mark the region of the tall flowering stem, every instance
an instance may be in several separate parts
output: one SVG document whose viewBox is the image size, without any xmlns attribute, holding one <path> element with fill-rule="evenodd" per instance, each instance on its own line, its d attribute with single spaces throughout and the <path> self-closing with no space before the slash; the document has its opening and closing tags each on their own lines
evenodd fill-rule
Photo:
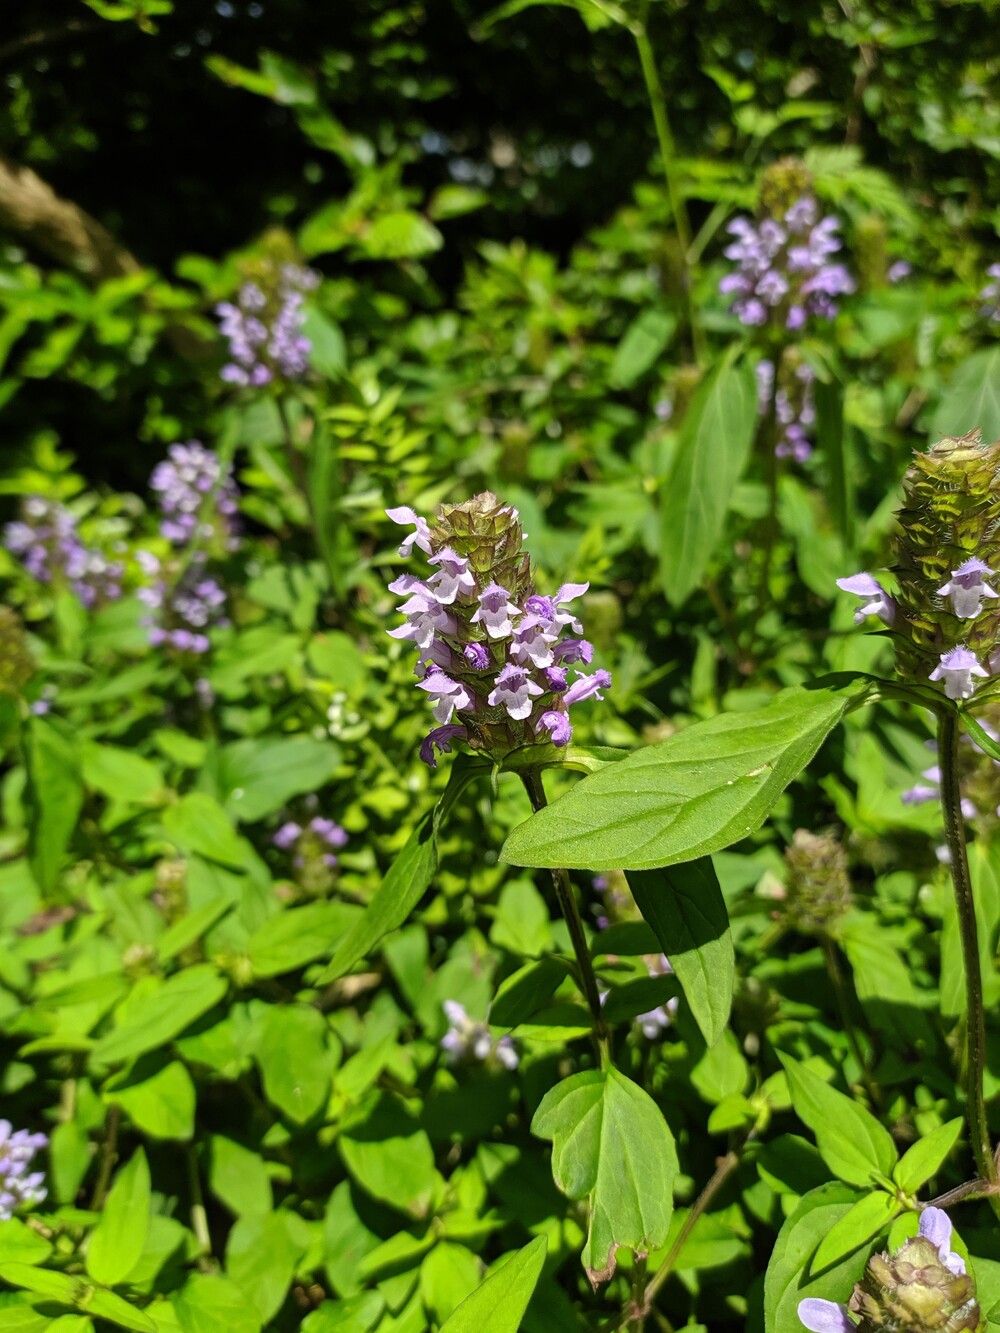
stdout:
<svg viewBox="0 0 1000 1333">
<path fill-rule="evenodd" d="M 968 860 L 958 769 L 959 728 L 956 711 L 951 707 L 940 710 L 938 717 L 938 757 L 941 775 L 941 800 L 964 959 L 967 1005 L 966 1092 L 970 1140 L 978 1175 L 992 1186 L 998 1182 L 998 1171 L 990 1139 L 983 1089 L 986 1064 L 984 1008 L 977 921 Z M 997 1200 L 991 1196 L 991 1202 L 998 1213 Z"/>
<path fill-rule="evenodd" d="M 567 925 L 579 969 L 579 978 L 593 1019 L 595 1035 L 603 1063 L 610 1064 L 610 1036 L 604 1017 L 598 984 L 586 938 L 575 892 L 567 870 L 554 867 L 551 872 L 557 900 Z M 525 770 L 521 775 L 534 812 L 543 809 L 547 803 L 539 768 Z"/>
</svg>

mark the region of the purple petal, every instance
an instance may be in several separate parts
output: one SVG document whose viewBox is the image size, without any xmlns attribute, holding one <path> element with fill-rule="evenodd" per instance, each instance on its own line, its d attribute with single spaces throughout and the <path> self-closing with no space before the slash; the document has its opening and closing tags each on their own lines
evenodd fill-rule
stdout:
<svg viewBox="0 0 1000 1333">
<path fill-rule="evenodd" d="M 854 1333 L 855 1325 L 849 1316 L 845 1306 L 824 1299 L 814 1298 L 806 1298 L 798 1304 L 798 1316 L 805 1327 L 813 1333 Z"/>
</svg>

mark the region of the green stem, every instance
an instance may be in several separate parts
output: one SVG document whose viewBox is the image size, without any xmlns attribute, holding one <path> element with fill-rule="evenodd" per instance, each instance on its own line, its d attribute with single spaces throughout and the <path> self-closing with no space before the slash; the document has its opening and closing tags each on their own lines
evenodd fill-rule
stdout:
<svg viewBox="0 0 1000 1333">
<path fill-rule="evenodd" d="M 568 928 L 579 971 L 579 979 L 591 1013 L 602 1066 L 607 1066 L 611 1062 L 610 1035 L 604 1018 L 598 984 L 584 930 L 575 893 L 567 869 L 552 868 L 551 873 L 558 903 Z M 520 775 L 535 813 L 546 807 L 547 803 L 540 771 L 533 768 L 522 771 Z"/>
<path fill-rule="evenodd" d="M 878 1089 L 873 1080 L 859 1042 L 856 1030 L 850 1012 L 850 1000 L 838 957 L 836 946 L 828 936 L 822 936 L 821 943 L 827 970 L 834 993 L 839 1016 L 851 1051 L 860 1070 L 860 1074 L 874 1111 L 878 1112 L 882 1108 Z"/>
<path fill-rule="evenodd" d="M 117 1151 L 118 1135 L 122 1117 L 121 1107 L 114 1103 L 108 1110 L 105 1122 L 104 1139 L 100 1154 L 100 1161 L 97 1180 L 95 1184 L 90 1206 L 92 1211 L 99 1211 L 103 1204 L 107 1195 Z"/>
<path fill-rule="evenodd" d="M 670 124 L 666 101 L 647 27 L 648 0 L 644 0 L 640 17 L 630 28 L 636 45 L 656 132 L 671 213 L 679 245 L 682 265 L 682 279 L 687 306 L 692 346 L 696 361 L 704 363 L 704 346 L 691 286 L 690 252 L 691 244 L 691 229 L 684 198 L 676 170 L 676 148 Z"/>
<path fill-rule="evenodd" d="M 296 487 L 301 494 L 306 508 L 315 546 L 326 568 L 335 600 L 341 600 L 342 594 L 339 569 L 327 548 L 321 528 L 320 516 L 316 511 L 306 458 L 295 437 L 285 398 L 279 394 L 276 401 L 284 439 L 286 456 Z"/>
<path fill-rule="evenodd" d="M 938 715 L 938 757 L 941 775 L 940 788 L 951 874 L 955 892 L 966 982 L 966 1081 L 967 1113 L 972 1151 L 979 1176 L 991 1186 L 998 1182 L 998 1172 L 990 1139 L 983 1088 L 985 1065 L 985 1022 L 977 921 L 968 860 L 958 772 L 958 718 L 954 709 L 946 707 Z M 995 1214 L 1000 1218 L 1000 1200 L 990 1195 Z"/>
</svg>

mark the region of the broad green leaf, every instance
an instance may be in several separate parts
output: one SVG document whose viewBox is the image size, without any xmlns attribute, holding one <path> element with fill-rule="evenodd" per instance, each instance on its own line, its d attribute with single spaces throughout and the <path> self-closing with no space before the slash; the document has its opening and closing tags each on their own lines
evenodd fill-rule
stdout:
<svg viewBox="0 0 1000 1333">
<path fill-rule="evenodd" d="M 120 1105 L 137 1128 L 153 1138 L 187 1141 L 193 1137 L 196 1099 L 195 1086 L 185 1066 L 179 1061 L 172 1061 L 146 1077 L 139 1066 L 110 1079 L 102 1091 L 105 1101 Z"/>
<path fill-rule="evenodd" d="M 876 1175 L 891 1177 L 898 1155 L 890 1134 L 863 1106 L 830 1086 L 808 1068 L 786 1055 L 779 1055 L 787 1075 L 794 1109 L 801 1120 L 813 1131 L 821 1154 L 832 1171 L 849 1184 L 869 1187 Z"/>
<path fill-rule="evenodd" d="M 662 485 L 660 511 L 660 572 L 665 593 L 673 606 L 680 606 L 700 584 L 706 568 L 722 536 L 732 494 L 747 465 L 757 425 L 757 391 L 751 366 L 724 361 L 698 390 L 685 417 L 671 471 Z"/>
<path fill-rule="evenodd" d="M 308 356 L 311 367 L 324 377 L 335 378 L 347 368 L 347 347 L 345 337 L 340 327 L 314 306 L 309 305 L 304 312 L 302 322 L 302 335 L 310 341 Z"/>
<path fill-rule="evenodd" d="M 44 1238 L 18 1218 L 12 1217 L 0 1223 L 0 1258 L 4 1262 L 14 1261 L 30 1264 L 38 1264 L 44 1262 L 52 1252 L 52 1245 Z"/>
<path fill-rule="evenodd" d="M 893 1179 L 905 1192 L 912 1194 L 936 1174 L 947 1158 L 962 1132 L 963 1122 L 961 1117 L 956 1117 L 935 1129 L 908 1148 L 894 1169 Z"/>
<path fill-rule="evenodd" d="M 505 979 L 498 990 L 490 1009 L 490 1023 L 500 1027 L 512 1027 L 526 1021 L 549 1001 L 567 974 L 565 966 L 555 959 L 547 958 L 526 965 Z"/>
<path fill-rule="evenodd" d="M 161 962 L 166 962 L 182 953 L 197 941 L 234 907 L 234 903 L 223 897 L 219 897 L 184 915 L 162 934 L 156 944 L 157 959 Z"/>
<path fill-rule="evenodd" d="M 171 1297 L 177 1320 L 184 1333 L 217 1333 L 224 1329 L 228 1333 L 260 1333 L 261 1321 L 251 1307 L 249 1299 L 234 1282 L 220 1276 L 200 1274 L 193 1274 L 180 1291 Z"/>
<path fill-rule="evenodd" d="M 149 1166 L 144 1152 L 140 1147 L 115 1177 L 97 1225 L 89 1240 L 86 1255 L 87 1272 L 97 1282 L 110 1287 L 122 1282 L 137 1264 L 145 1244 L 149 1229 L 151 1196 Z"/>
<path fill-rule="evenodd" d="M 203 792 L 190 792 L 163 813 L 163 824 L 169 836 L 185 853 L 196 853 L 210 860 L 234 867 L 242 867 L 247 859 L 243 845 L 224 810 L 214 798 Z"/>
<path fill-rule="evenodd" d="M 27 776 L 26 798 L 29 816 L 29 858 L 32 871 L 40 888 L 45 892 L 54 886 L 77 821 L 84 795 L 78 750 L 74 740 L 66 736 L 60 728 L 43 717 L 32 716 L 27 722 L 24 735 L 24 745 Z"/>
<path fill-rule="evenodd" d="M 340 760 L 340 749 L 331 741 L 304 736 L 272 737 L 241 739 L 224 746 L 219 751 L 217 780 L 221 799 L 229 816 L 236 821 L 254 822 L 279 810 L 295 795 L 319 790 L 329 781 Z"/>
<path fill-rule="evenodd" d="M 163 775 L 157 766 L 134 751 L 114 746 L 87 741 L 81 746 L 82 776 L 86 786 L 103 794 L 116 801 L 142 803 L 148 803 L 165 789 Z"/>
<path fill-rule="evenodd" d="M 617 1250 L 622 1247 L 646 1253 L 664 1244 L 671 1219 L 673 1184 L 678 1168 L 673 1136 L 658 1106 L 649 1095 L 616 1069 L 582 1071 L 557 1084 L 545 1095 L 532 1120 L 532 1132 L 553 1141 L 552 1170 L 556 1185 L 573 1200 L 588 1199 L 590 1222 L 582 1260 L 593 1285 L 609 1280 L 615 1271 Z"/>
<path fill-rule="evenodd" d="M 994 346 L 974 352 L 956 367 L 941 397 L 933 417 L 931 436 L 934 441 L 946 436 L 959 437 L 980 429 L 984 443 L 988 444 L 1000 438 L 1000 347 Z"/>
<path fill-rule="evenodd" d="M 442 1326 L 441 1333 L 518 1333 L 524 1313 L 539 1278 L 546 1255 L 546 1238 L 540 1235 L 519 1251 L 495 1267 L 478 1287 L 463 1301 Z"/>
<path fill-rule="evenodd" d="M 734 981 L 735 957 L 727 910 L 711 858 L 703 857 L 698 860 L 655 870 L 629 872 L 628 883 L 644 919 L 652 926 L 678 980 L 707 1044 L 712 1047 L 725 1029 L 730 1015 Z"/>
<path fill-rule="evenodd" d="M 305 1005 L 272 1005 L 264 1011 L 256 1054 L 267 1099 L 293 1121 L 300 1124 L 310 1120 L 325 1104 L 329 1091 L 334 1055 L 327 1043 L 328 1026 L 323 1016 L 316 1008 Z"/>
<path fill-rule="evenodd" d="M 693 860 L 743 839 L 761 826 L 785 787 L 810 761 L 824 739 L 850 708 L 858 706 L 872 687 L 869 681 L 831 677 L 825 685 L 787 688 L 762 708 L 744 713 L 724 714 L 693 725 L 661 743 L 638 750 L 625 759 L 581 780 L 570 792 L 513 830 L 503 847 L 500 859 L 510 864 L 602 870 L 617 868 L 645 870 Z"/>
<path fill-rule="evenodd" d="M 157 1326 L 152 1318 L 112 1291 L 96 1289 L 92 1291 L 85 1300 L 78 1303 L 90 1313 L 103 1320 L 107 1320 L 136 1333 L 158 1333 Z"/>
<path fill-rule="evenodd" d="M 819 1271 L 826 1268 L 854 1250 L 888 1227 L 892 1220 L 902 1210 L 903 1205 L 891 1195 L 880 1190 L 863 1197 L 841 1218 L 833 1225 L 820 1242 L 811 1265 L 813 1271 Z"/>
<path fill-rule="evenodd" d="M 244 1215 L 237 1220 L 229 1234 L 226 1246 L 226 1272 L 246 1298 L 252 1310 L 266 1323 L 276 1314 L 285 1299 L 298 1263 L 308 1242 L 308 1233 L 302 1234 L 303 1222 L 296 1215 L 280 1209 L 274 1212 Z"/>
<path fill-rule="evenodd" d="M 375 1328 L 385 1309 L 385 1298 L 378 1291 L 367 1291 L 339 1301 L 325 1301 L 314 1311 L 307 1315 L 301 1326 L 301 1333 L 366 1333 Z"/>
<path fill-rule="evenodd" d="M 409 259 L 422 257 L 435 252 L 443 246 L 443 238 L 437 228 L 424 216 L 411 210 L 399 210 L 385 214 L 374 222 L 358 243 L 367 257 L 373 259 Z"/>
<path fill-rule="evenodd" d="M 211 1138 L 211 1151 L 209 1173 L 209 1186 L 213 1194 L 236 1215 L 269 1212 L 272 1206 L 272 1187 L 266 1166 L 261 1156 L 231 1139 L 214 1134 Z"/>
<path fill-rule="evenodd" d="M 797 1315 L 799 1301 L 809 1297 L 830 1300 L 844 1300 L 862 1275 L 869 1251 L 868 1245 L 839 1261 L 833 1268 L 815 1274 L 810 1267 L 810 1262 L 823 1238 L 858 1201 L 857 1192 L 838 1182 L 828 1182 L 806 1194 L 782 1227 L 769 1260 L 764 1286 L 764 1326 L 768 1333 L 802 1333 L 803 1326 Z"/>
<path fill-rule="evenodd" d="M 246 947 L 256 977 L 268 977 L 294 970 L 317 958 L 327 954 L 358 925 L 363 912 L 357 906 L 341 902 L 323 901 L 289 909 L 266 920 L 251 937 Z"/>
<path fill-rule="evenodd" d="M 656 363 L 670 341 L 677 326 L 676 316 L 670 311 L 654 308 L 642 312 L 630 325 L 616 348 L 609 374 L 610 385 L 615 388 L 629 388 Z"/>
<path fill-rule="evenodd" d="M 129 1006 L 123 1023 L 100 1040 L 93 1051 L 93 1058 L 102 1063 L 119 1063 L 160 1047 L 177 1036 L 187 1027 L 214 1006 L 226 992 L 227 982 L 209 964 L 194 966 L 169 978 L 151 994 L 143 997 Z"/>
<path fill-rule="evenodd" d="M 481 1262 L 468 1247 L 449 1240 L 441 1240 L 431 1248 L 420 1265 L 419 1288 L 423 1304 L 439 1326 L 477 1286 L 481 1273 Z"/>
<path fill-rule="evenodd" d="M 439 1179 L 435 1168 L 433 1148 L 426 1132 L 397 1103 L 382 1095 L 353 1123 L 346 1126 L 337 1141 L 337 1146 L 348 1170 L 360 1186 L 375 1198 L 417 1216 L 424 1215 L 433 1190 Z"/>
</svg>

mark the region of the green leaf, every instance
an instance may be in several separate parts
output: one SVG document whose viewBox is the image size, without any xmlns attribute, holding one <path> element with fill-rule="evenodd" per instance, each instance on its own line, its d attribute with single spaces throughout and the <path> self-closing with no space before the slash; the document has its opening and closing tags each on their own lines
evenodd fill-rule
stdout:
<svg viewBox="0 0 1000 1333">
<path fill-rule="evenodd" d="M 85 1300 L 78 1302 L 89 1313 L 101 1319 L 110 1321 L 135 1333 L 157 1333 L 157 1326 L 152 1318 L 115 1293 L 98 1289 L 91 1292 Z"/>
<path fill-rule="evenodd" d="M 367 1291 L 339 1301 L 325 1301 L 314 1311 L 307 1315 L 301 1326 L 301 1333 L 367 1333 L 374 1328 L 385 1310 L 385 1299 L 378 1291 Z"/>
<path fill-rule="evenodd" d="M 420 821 L 390 868 L 361 919 L 349 933 L 317 981 L 324 984 L 345 974 L 359 961 L 370 953 L 385 935 L 402 925 L 423 895 L 437 870 L 438 858 L 436 841 L 438 829 L 463 790 L 472 780 L 487 771 L 487 765 L 466 756 L 458 756 L 452 766 L 448 786 L 434 810 Z"/>
<path fill-rule="evenodd" d="M 735 957 L 727 910 L 711 858 L 705 856 L 695 861 L 649 871 L 631 871 L 627 877 L 632 894 L 645 920 L 652 926 L 678 980 L 707 1044 L 712 1047 L 725 1029 L 730 1015 L 735 971 Z"/>
<path fill-rule="evenodd" d="M 328 1096 L 334 1056 L 327 1044 L 327 1022 L 318 1010 L 307 1005 L 272 1005 L 264 1012 L 256 1055 L 267 1099 L 293 1121 L 300 1124 L 310 1120 L 324 1105 Z"/>
<path fill-rule="evenodd" d="M 45 1262 L 52 1250 L 52 1244 L 15 1216 L 0 1223 L 0 1254 L 5 1262 L 16 1261 L 31 1265 Z"/>
<path fill-rule="evenodd" d="M 435 1169 L 433 1149 L 428 1136 L 410 1115 L 389 1098 L 382 1096 L 377 1099 L 358 1122 L 345 1127 L 336 1143 L 348 1170 L 358 1183 L 375 1198 L 417 1216 L 425 1215 L 429 1200 L 439 1178 Z"/>
<path fill-rule="evenodd" d="M 894 1169 L 893 1180 L 907 1193 L 912 1194 L 936 1174 L 959 1139 L 963 1124 L 961 1117 L 957 1117 L 935 1129 L 909 1147 Z"/>
<path fill-rule="evenodd" d="M 164 777 L 157 766 L 137 753 L 123 748 L 86 741 L 81 748 L 83 780 L 87 787 L 99 792 L 116 801 L 139 803 L 148 803 L 164 790 Z"/>
<path fill-rule="evenodd" d="M 643 311 L 630 325 L 616 348 L 609 374 L 610 385 L 615 388 L 629 388 L 658 361 L 670 341 L 677 327 L 677 317 L 670 311 L 655 308 Z"/>
<path fill-rule="evenodd" d="M 843 1259 L 832 1268 L 810 1277 L 810 1261 L 825 1236 L 859 1199 L 857 1193 L 839 1182 L 828 1182 L 811 1191 L 803 1197 L 794 1211 L 781 1228 L 767 1268 L 764 1291 L 764 1326 L 768 1333 L 802 1333 L 803 1327 L 797 1312 L 800 1300 L 811 1297 L 830 1300 L 846 1299 L 856 1282 L 861 1278 L 868 1255 L 868 1246 Z"/>
<path fill-rule="evenodd" d="M 541 1272 L 546 1253 L 546 1238 L 540 1235 L 522 1249 L 495 1267 L 480 1285 L 459 1305 L 442 1326 L 441 1333 L 518 1333 L 522 1319 Z"/>
<path fill-rule="evenodd" d="M 340 750 L 331 741 L 299 736 L 295 737 L 264 737 L 239 740 L 223 746 L 219 752 L 218 769 L 219 792 L 227 814 L 236 821 L 254 822 L 279 810 L 295 795 L 317 791 L 329 781 L 340 760 Z"/>
<path fill-rule="evenodd" d="M 660 572 L 665 593 L 673 606 L 680 606 L 698 586 L 722 535 L 732 494 L 747 465 L 757 425 L 757 392 L 751 366 L 724 361 L 698 390 L 685 417 L 671 471 L 662 485 L 660 511 Z"/>
<path fill-rule="evenodd" d="M 180 1061 L 172 1061 L 146 1077 L 139 1066 L 126 1073 L 117 1075 L 109 1079 L 103 1090 L 104 1101 L 122 1106 L 134 1125 L 152 1138 L 187 1141 L 193 1137 L 196 1099 L 195 1086 L 185 1066 Z"/>
<path fill-rule="evenodd" d="M 807 1067 L 788 1056 L 778 1053 L 786 1072 L 793 1105 L 797 1115 L 813 1131 L 821 1154 L 832 1171 L 849 1184 L 870 1187 L 875 1176 L 891 1177 L 898 1155 L 890 1134 L 862 1105 L 827 1084 Z"/>
<path fill-rule="evenodd" d="M 190 792 L 163 813 L 163 824 L 169 836 L 186 853 L 194 853 L 232 867 L 242 867 L 247 859 L 243 845 L 224 810 L 214 798 L 203 792 Z"/>
<path fill-rule="evenodd" d="M 427 1254 L 420 1265 L 419 1288 L 423 1304 L 438 1325 L 448 1318 L 457 1307 L 477 1286 L 481 1272 L 480 1262 L 474 1253 L 465 1246 L 449 1240 L 440 1240 Z"/>
<path fill-rule="evenodd" d="M 104 1064 L 119 1063 L 160 1047 L 171 1040 L 215 1005 L 226 992 L 227 983 L 209 964 L 191 967 L 169 978 L 151 994 L 143 996 L 128 1006 L 123 1022 L 99 1041 L 93 1051 L 93 1059 Z"/>
<path fill-rule="evenodd" d="M 560 1082 L 545 1095 L 532 1120 L 531 1132 L 553 1141 L 552 1170 L 556 1185 L 573 1200 L 588 1199 L 590 1223 L 582 1260 L 593 1285 L 609 1280 L 615 1271 L 617 1250 L 623 1246 L 644 1253 L 664 1245 L 671 1219 L 673 1182 L 679 1168 L 673 1136 L 658 1106 L 646 1092 L 613 1068 L 585 1071 Z"/>
<path fill-rule="evenodd" d="M 266 1323 L 278 1312 L 290 1287 L 296 1266 L 306 1247 L 306 1240 L 302 1235 L 303 1222 L 300 1218 L 283 1210 L 268 1213 L 243 1215 L 233 1225 L 226 1243 L 226 1271 L 257 1315 Z"/>
<path fill-rule="evenodd" d="M 747 713 L 724 714 L 693 725 L 657 745 L 646 747 L 580 781 L 570 792 L 513 830 L 503 847 L 500 860 L 515 865 L 593 869 L 650 869 L 697 859 L 750 835 L 763 823 L 784 788 L 808 764 L 824 739 L 850 708 L 858 706 L 872 687 L 870 682 L 831 677 L 826 685 L 786 689 L 764 707 Z"/>
<path fill-rule="evenodd" d="M 260 1333 L 261 1323 L 250 1306 L 247 1298 L 236 1284 L 221 1276 L 194 1274 L 187 1281 L 181 1291 L 171 1298 L 179 1325 L 184 1333 L 217 1333 L 223 1329 L 228 1333 Z"/>
<path fill-rule="evenodd" d="M 959 437 L 980 428 L 985 443 L 990 443 L 1000 438 L 1000 346 L 995 346 L 974 352 L 956 367 L 942 395 L 933 417 L 931 437 L 934 442 L 943 436 Z"/>
<path fill-rule="evenodd" d="M 137 1264 L 144 1248 L 149 1229 L 151 1196 L 149 1167 L 144 1150 L 140 1147 L 116 1176 L 103 1208 L 100 1219 L 90 1238 L 85 1256 L 87 1271 L 96 1282 L 109 1286 L 122 1282 Z"/>
<path fill-rule="evenodd" d="M 209 1175 L 209 1186 L 213 1194 L 236 1215 L 270 1212 L 272 1205 L 272 1189 L 266 1165 L 260 1155 L 234 1141 L 219 1135 L 213 1135 L 210 1142 L 211 1148 Z"/>
<path fill-rule="evenodd" d="M 818 1272 L 827 1268 L 887 1228 L 895 1216 L 902 1210 L 903 1206 L 896 1198 L 882 1191 L 877 1191 L 862 1198 L 842 1217 L 836 1222 L 824 1236 L 812 1260 L 811 1271 Z"/>
<path fill-rule="evenodd" d="M 340 327 L 311 304 L 304 309 L 301 328 L 302 334 L 310 343 L 308 358 L 310 366 L 326 378 L 337 378 L 347 367 L 347 346 L 345 337 Z"/>
<path fill-rule="evenodd" d="M 411 210 L 401 210 L 385 214 L 374 222 L 359 244 L 367 258 L 396 260 L 419 258 L 434 253 L 443 246 L 443 238 L 437 228 L 424 216 Z"/>
<path fill-rule="evenodd" d="M 84 794 L 78 750 L 74 740 L 66 736 L 56 725 L 41 717 L 32 716 L 25 726 L 24 741 L 27 782 L 26 795 L 29 817 L 29 859 L 35 879 L 43 891 L 49 891 L 55 884 L 79 816 Z"/>
<path fill-rule="evenodd" d="M 356 905 L 339 902 L 318 902 L 290 909 L 267 919 L 252 935 L 246 947 L 256 976 L 268 977 L 294 970 L 327 953 L 357 925 L 362 912 Z"/>
<path fill-rule="evenodd" d="M 500 1027 L 513 1027 L 526 1021 L 549 1001 L 567 975 L 565 967 L 557 959 L 547 958 L 526 965 L 505 979 L 499 988 L 490 1009 L 490 1023 Z"/>
</svg>

